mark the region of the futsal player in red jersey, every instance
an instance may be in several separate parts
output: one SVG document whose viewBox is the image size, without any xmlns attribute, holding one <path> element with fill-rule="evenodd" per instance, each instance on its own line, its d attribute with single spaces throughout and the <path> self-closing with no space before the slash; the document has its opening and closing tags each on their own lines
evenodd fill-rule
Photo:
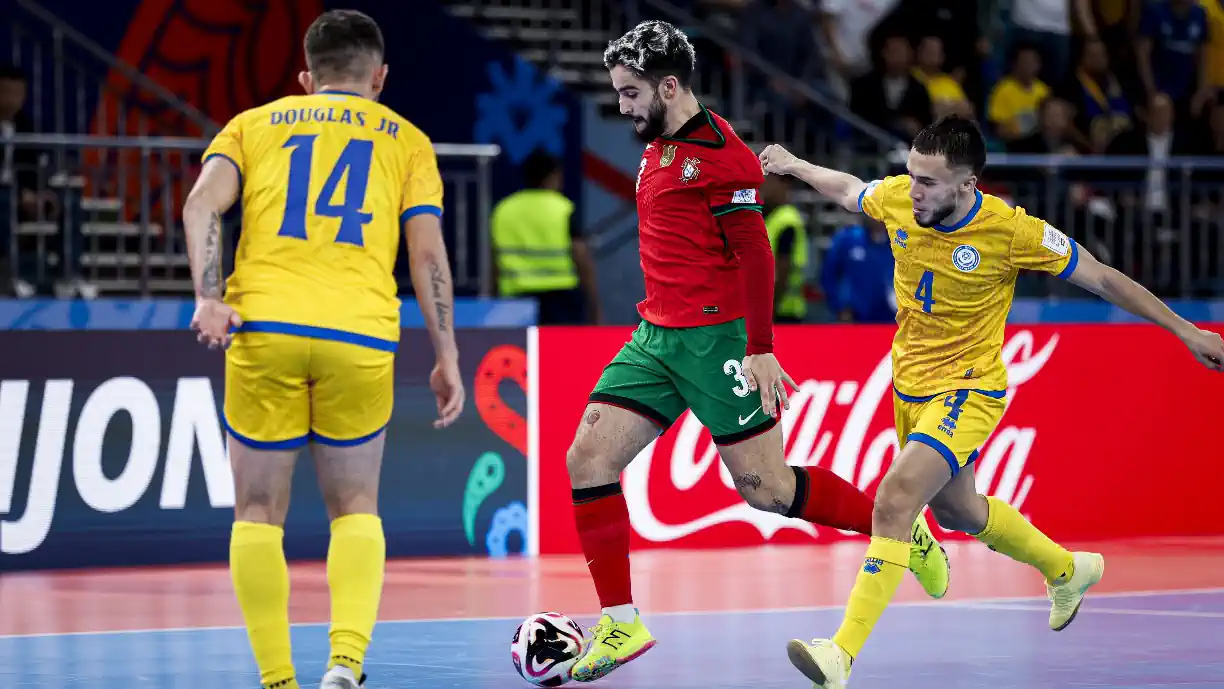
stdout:
<svg viewBox="0 0 1224 689">
<path fill-rule="evenodd" d="M 629 516 L 618 478 L 629 462 L 688 408 L 708 428 L 741 496 L 753 507 L 826 526 L 870 534 L 873 500 L 824 467 L 787 467 L 778 415 L 788 406 L 786 384 L 795 385 L 772 354 L 774 263 L 757 193 L 764 178 L 760 162 L 725 120 L 702 105 L 690 90 L 696 55 L 686 36 L 670 23 L 644 22 L 609 45 L 604 56 L 621 108 L 646 146 L 638 171 L 637 192 L 641 260 L 647 295 L 638 308 L 642 321 L 632 337 L 605 369 L 592 393 L 567 458 L 577 529 L 603 612 L 587 651 L 571 671 L 575 681 L 593 681 L 646 652 L 655 642 L 632 602 L 629 560 Z M 910 568 L 929 595 L 941 598 L 949 585 L 947 557 L 920 517 L 914 522 Z"/>
</svg>

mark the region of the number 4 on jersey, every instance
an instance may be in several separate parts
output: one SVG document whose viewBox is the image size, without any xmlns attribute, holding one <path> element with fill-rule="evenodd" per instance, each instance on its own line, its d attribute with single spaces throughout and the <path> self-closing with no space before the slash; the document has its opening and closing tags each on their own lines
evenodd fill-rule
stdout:
<svg viewBox="0 0 1224 689">
<path fill-rule="evenodd" d="M 372 213 L 362 212 L 368 184 L 374 143 L 369 140 L 352 139 L 345 146 L 315 201 L 314 215 L 342 219 L 334 242 L 363 246 L 363 227 L 372 220 Z M 279 236 L 306 239 L 306 218 L 314 144 L 317 135 L 292 135 L 282 147 L 291 149 L 286 201 Z M 333 204 L 332 199 L 346 171 L 348 177 L 342 204 Z"/>
<path fill-rule="evenodd" d="M 926 313 L 931 313 L 933 304 L 935 303 L 933 295 L 933 272 L 927 269 L 921 277 L 916 291 L 914 297 L 923 304 L 923 311 Z"/>
</svg>

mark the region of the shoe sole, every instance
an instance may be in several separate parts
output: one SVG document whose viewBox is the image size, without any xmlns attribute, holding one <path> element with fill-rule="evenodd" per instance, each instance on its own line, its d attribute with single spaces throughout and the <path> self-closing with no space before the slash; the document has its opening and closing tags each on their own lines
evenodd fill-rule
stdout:
<svg viewBox="0 0 1224 689">
<path fill-rule="evenodd" d="M 1080 599 L 1069 618 L 1060 626 L 1052 628 L 1054 632 L 1059 632 L 1065 629 L 1075 620 L 1086 597 L 1087 591 L 1093 586 L 1100 582 L 1103 577 L 1104 569 L 1104 562 L 1103 558 L 1099 558 L 1100 566 L 1095 578 L 1084 591 L 1081 595 Z"/>
<path fill-rule="evenodd" d="M 604 677 L 611 673 L 620 667 L 638 658 L 654 647 L 657 641 L 652 639 L 636 652 L 625 658 L 601 669 L 594 669 L 582 677 L 578 676 L 571 671 L 571 678 L 575 681 L 585 683 L 595 681 Z"/>
<path fill-rule="evenodd" d="M 791 640 L 787 645 L 787 655 L 793 666 L 803 675 L 819 687 L 824 687 L 828 679 L 809 652 L 806 644 L 800 640 Z"/>
</svg>

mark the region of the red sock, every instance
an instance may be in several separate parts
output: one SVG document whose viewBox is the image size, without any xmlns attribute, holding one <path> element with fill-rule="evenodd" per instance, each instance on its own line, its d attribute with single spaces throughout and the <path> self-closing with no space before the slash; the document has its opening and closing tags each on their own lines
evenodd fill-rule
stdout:
<svg viewBox="0 0 1224 689">
<path fill-rule="evenodd" d="M 632 603 L 629 557 L 629 541 L 630 525 L 626 502 L 619 483 L 592 488 L 573 490 L 575 520 L 580 541 L 602 608 Z"/>
<path fill-rule="evenodd" d="M 796 475 L 795 500 L 787 514 L 815 524 L 871 535 L 873 499 L 834 473 L 824 468 L 808 466 L 804 467 L 792 467 Z"/>
</svg>

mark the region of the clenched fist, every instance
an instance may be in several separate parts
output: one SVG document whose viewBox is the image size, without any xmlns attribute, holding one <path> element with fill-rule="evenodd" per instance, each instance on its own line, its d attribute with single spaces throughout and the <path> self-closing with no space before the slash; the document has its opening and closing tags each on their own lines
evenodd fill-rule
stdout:
<svg viewBox="0 0 1224 689">
<path fill-rule="evenodd" d="M 771 144 L 762 151 L 759 157 L 764 173 L 771 174 L 786 175 L 791 173 L 791 169 L 798 159 L 781 145 Z"/>
</svg>

